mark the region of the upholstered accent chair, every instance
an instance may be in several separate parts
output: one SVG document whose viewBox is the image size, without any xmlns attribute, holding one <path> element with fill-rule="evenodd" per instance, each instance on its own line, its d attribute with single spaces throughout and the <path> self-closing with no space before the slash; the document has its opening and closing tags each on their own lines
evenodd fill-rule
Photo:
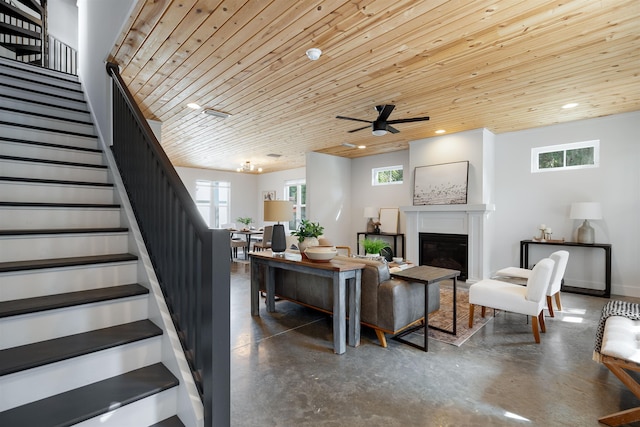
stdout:
<svg viewBox="0 0 640 427">
<path fill-rule="evenodd" d="M 525 287 L 520 285 L 492 279 L 485 279 L 471 285 L 469 289 L 469 328 L 473 328 L 474 308 L 477 304 L 482 307 L 482 317 L 485 316 L 486 307 L 523 314 L 531 316 L 532 329 L 536 343 L 540 343 L 539 326 L 542 332 L 546 331 L 544 315 L 545 298 L 554 266 L 554 261 L 546 257 L 538 262 L 533 269 Z"/>
<path fill-rule="evenodd" d="M 569 257 L 569 251 L 561 250 L 552 253 L 549 257 L 555 262 L 550 283 L 546 295 L 548 309 L 550 317 L 554 317 L 552 298 L 554 296 L 558 311 L 562 311 L 560 292 Z M 522 279 L 526 280 L 531 276 L 532 270 L 523 268 L 513 267 L 508 267 L 495 272 L 499 281 L 502 278 L 507 281 L 511 278 Z"/>
</svg>

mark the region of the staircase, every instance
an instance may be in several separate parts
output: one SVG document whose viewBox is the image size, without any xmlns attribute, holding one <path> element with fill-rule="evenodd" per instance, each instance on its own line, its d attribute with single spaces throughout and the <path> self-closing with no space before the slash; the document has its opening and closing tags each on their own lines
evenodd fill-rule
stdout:
<svg viewBox="0 0 640 427">
<path fill-rule="evenodd" d="M 127 226 L 120 197 L 96 135 L 80 84 L 75 77 L 0 58 L 0 426 L 66 426 L 80 423 L 84 426 L 183 426 L 177 414 L 181 414 L 183 378 L 176 378 L 174 362 L 168 361 L 167 326 L 157 320 L 153 287 L 137 282 L 144 276 L 132 232 Z"/>
<path fill-rule="evenodd" d="M 46 58 L 46 41 L 47 27 L 46 23 L 47 13 L 47 5 L 46 0 L 0 0 L 0 45 L 14 54 L 16 60 L 37 65 L 43 66 Z"/>
</svg>

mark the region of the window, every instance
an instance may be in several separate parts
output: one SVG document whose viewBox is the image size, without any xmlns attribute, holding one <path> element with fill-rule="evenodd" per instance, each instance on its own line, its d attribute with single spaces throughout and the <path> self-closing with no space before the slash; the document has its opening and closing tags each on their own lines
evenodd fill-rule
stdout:
<svg viewBox="0 0 640 427">
<path fill-rule="evenodd" d="M 230 182 L 197 180 L 196 183 L 196 203 L 197 207 L 207 224 L 210 228 L 220 228 L 222 224 L 226 224 L 230 223 L 230 192 L 231 186 Z"/>
<path fill-rule="evenodd" d="M 287 181 L 285 184 L 285 193 L 288 197 L 289 201 L 293 202 L 293 220 L 289 222 L 289 230 L 296 230 L 299 223 L 304 219 L 306 219 L 306 182 L 303 180 L 297 180 L 293 181 Z"/>
<path fill-rule="evenodd" d="M 384 185 L 403 184 L 403 165 L 393 166 L 377 168 L 372 168 L 372 185 L 375 186 Z"/>
<path fill-rule="evenodd" d="M 549 146 L 544 147 L 532 148 L 531 165 L 531 173 L 550 171 L 592 168 L 599 166 L 599 140 L 588 141 Z"/>
</svg>

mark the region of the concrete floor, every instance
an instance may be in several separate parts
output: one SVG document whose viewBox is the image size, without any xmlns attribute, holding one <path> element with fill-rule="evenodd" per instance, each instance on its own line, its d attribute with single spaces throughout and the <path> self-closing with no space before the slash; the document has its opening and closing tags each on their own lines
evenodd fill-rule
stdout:
<svg viewBox="0 0 640 427">
<path fill-rule="evenodd" d="M 358 348 L 348 347 L 344 355 L 334 355 L 332 347 L 332 323 L 328 316 L 286 301 L 276 302 L 277 313 L 267 313 L 262 300 L 259 318 L 250 316 L 250 278 L 248 266 L 234 262 L 232 268 L 231 294 L 231 418 L 233 426 L 499 426 L 601 426 L 597 420 L 600 416 L 639 405 L 638 401 L 614 375 L 591 359 L 596 325 L 606 299 L 567 293 L 562 294 L 564 311 L 547 320 L 547 333 L 542 335 L 542 343 L 537 345 L 524 316 L 511 313 L 501 313 L 460 347 L 430 340 L 428 354 L 390 339 L 388 349 L 380 347 L 373 331 L 363 327 L 361 344 Z M 617 298 L 639 302 L 632 298 Z"/>
</svg>

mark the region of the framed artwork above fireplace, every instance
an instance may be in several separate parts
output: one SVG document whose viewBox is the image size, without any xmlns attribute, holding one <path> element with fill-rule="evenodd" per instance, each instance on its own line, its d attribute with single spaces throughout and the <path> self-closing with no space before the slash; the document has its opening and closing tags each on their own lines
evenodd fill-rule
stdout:
<svg viewBox="0 0 640 427">
<path fill-rule="evenodd" d="M 426 205 L 436 205 L 467 204 L 468 174 L 469 162 L 467 161 L 416 167 L 414 175 L 414 193 L 413 206 Z"/>
</svg>

